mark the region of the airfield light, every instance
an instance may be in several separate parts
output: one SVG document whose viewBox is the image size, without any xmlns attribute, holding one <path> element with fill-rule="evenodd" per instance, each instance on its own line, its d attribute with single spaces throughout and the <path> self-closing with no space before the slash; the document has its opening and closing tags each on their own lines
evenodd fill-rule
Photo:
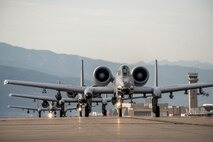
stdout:
<svg viewBox="0 0 213 142">
<path fill-rule="evenodd" d="M 49 112 L 48 115 L 49 118 L 52 118 L 53 116 L 51 112 Z"/>
</svg>

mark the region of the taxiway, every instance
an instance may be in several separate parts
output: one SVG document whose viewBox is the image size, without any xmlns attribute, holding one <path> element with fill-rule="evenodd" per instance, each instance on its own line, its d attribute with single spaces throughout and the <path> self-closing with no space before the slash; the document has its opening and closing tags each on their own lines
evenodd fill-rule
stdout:
<svg viewBox="0 0 213 142">
<path fill-rule="evenodd" d="M 208 142 L 213 142 L 213 117 L 203 117 L 181 118 L 166 117 L 164 118 L 153 118 L 149 117 L 137 118 L 133 118 L 101 117 L 97 117 L 81 118 L 75 117 L 77 118 L 58 118 L 50 119 L 44 118 L 38 119 L 40 118 L 6 119 L 0 119 L 0 141 L 9 142 L 13 141 L 18 142 L 28 141 L 35 142 L 33 141 L 52 142 L 62 142 L 69 141 L 92 142 L 96 141 L 111 142 L 125 142 L 129 141 L 133 142 L 150 141 L 175 142 L 177 141 L 186 142 L 190 141 L 197 142 L 203 141 Z"/>
</svg>

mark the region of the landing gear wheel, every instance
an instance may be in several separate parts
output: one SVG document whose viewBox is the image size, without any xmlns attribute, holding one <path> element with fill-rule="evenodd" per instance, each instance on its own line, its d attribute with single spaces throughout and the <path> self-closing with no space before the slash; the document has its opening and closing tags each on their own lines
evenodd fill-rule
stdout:
<svg viewBox="0 0 213 142">
<path fill-rule="evenodd" d="M 118 109 L 119 113 L 119 117 L 122 117 L 122 108 L 120 108 Z"/>
<path fill-rule="evenodd" d="M 107 114 L 106 108 L 106 104 L 102 104 L 102 112 L 103 116 L 106 116 Z"/>
<path fill-rule="evenodd" d="M 89 117 L 89 106 L 88 103 L 85 107 L 85 117 Z"/>
<path fill-rule="evenodd" d="M 103 116 L 107 116 L 107 111 L 106 110 L 102 110 L 102 112 Z"/>
<path fill-rule="evenodd" d="M 82 117 L 82 108 L 79 112 L 79 116 Z"/>
<path fill-rule="evenodd" d="M 65 117 L 66 115 L 64 103 L 62 103 L 60 107 L 61 107 L 60 113 L 60 117 Z"/>
<path fill-rule="evenodd" d="M 158 105 L 158 98 L 152 98 L 152 110 L 154 114 L 155 112 L 155 117 L 160 117 L 160 107 Z"/>
<path fill-rule="evenodd" d="M 112 97 L 111 101 L 114 106 L 116 104 L 117 98 L 116 97 Z"/>
<path fill-rule="evenodd" d="M 153 113 L 155 113 L 155 117 L 160 117 L 160 107 L 158 106 L 153 106 Z"/>
<path fill-rule="evenodd" d="M 122 102 L 123 102 L 121 98 L 119 98 L 118 101 L 118 107 L 117 105 L 118 109 L 119 117 L 122 117 Z"/>
<path fill-rule="evenodd" d="M 64 111 L 60 110 L 60 117 L 63 117 L 63 112 Z"/>
<path fill-rule="evenodd" d="M 156 106 L 156 110 L 155 115 L 156 117 L 160 117 L 160 107 L 158 106 Z"/>
<path fill-rule="evenodd" d="M 41 111 L 38 112 L 39 118 L 41 118 Z"/>
</svg>

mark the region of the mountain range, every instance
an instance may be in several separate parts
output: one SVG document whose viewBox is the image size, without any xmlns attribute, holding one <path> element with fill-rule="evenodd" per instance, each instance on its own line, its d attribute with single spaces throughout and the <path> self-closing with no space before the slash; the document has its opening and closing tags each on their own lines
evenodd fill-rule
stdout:
<svg viewBox="0 0 213 142">
<path fill-rule="evenodd" d="M 40 50 L 26 49 L 21 47 L 13 46 L 9 44 L 4 43 L 0 43 L 0 80 L 2 83 L 0 86 L 0 92 L 1 96 L 0 103 L 0 117 L 26 117 L 26 112 L 19 111 L 12 109 L 8 109 L 6 105 L 21 105 L 32 106 L 32 101 L 23 99 L 17 98 L 8 97 L 8 94 L 12 92 L 14 93 L 33 94 L 41 94 L 41 89 L 32 88 L 16 86 L 9 85 L 3 86 L 3 81 L 6 79 L 12 79 L 33 81 L 46 82 L 57 83 L 59 80 L 63 83 L 68 84 L 79 85 L 80 69 L 80 65 L 82 58 L 85 63 L 85 77 L 87 85 L 92 85 L 92 75 L 93 71 L 97 66 L 102 65 L 109 67 L 114 75 L 119 67 L 122 63 L 116 63 L 108 61 L 101 60 L 97 60 L 76 55 L 61 54 L 57 54 L 51 51 L 45 50 Z M 213 65 L 208 63 L 204 63 L 197 61 L 182 61 L 173 63 L 166 61 L 159 61 L 159 85 L 172 85 L 179 84 L 188 83 L 187 76 L 188 72 L 197 72 L 199 75 L 199 82 L 213 81 Z M 160 102 L 166 102 L 172 105 L 188 105 L 188 96 L 182 92 L 178 92 L 173 94 L 175 95 L 174 100 L 170 100 L 167 94 L 163 95 L 163 96 Z M 153 75 L 154 73 L 154 63 L 146 63 L 141 61 L 134 64 L 129 64 L 130 67 L 133 67 L 137 65 L 144 66 L 149 70 L 150 76 L 147 86 L 152 86 L 154 81 Z M 209 92 L 211 96 L 207 97 L 199 96 L 199 104 L 208 103 L 213 103 L 213 89 L 205 89 L 205 91 Z M 48 90 L 48 95 L 51 96 L 57 92 Z M 143 102 L 142 98 L 135 101 L 138 102 Z M 100 112 L 100 106 L 94 109 Z M 33 105 L 37 105 L 34 102 Z"/>
</svg>

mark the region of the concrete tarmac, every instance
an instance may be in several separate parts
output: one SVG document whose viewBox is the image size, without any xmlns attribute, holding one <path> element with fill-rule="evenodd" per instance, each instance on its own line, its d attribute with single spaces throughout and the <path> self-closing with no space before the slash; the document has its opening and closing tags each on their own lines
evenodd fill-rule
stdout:
<svg viewBox="0 0 213 142">
<path fill-rule="evenodd" d="M 82 142 L 94 142 L 98 141 L 105 142 L 136 142 L 149 141 L 156 142 L 154 141 L 171 142 L 190 142 L 188 141 L 199 142 L 203 141 L 208 142 L 213 142 L 213 117 L 203 117 L 181 118 L 166 117 L 162 118 L 141 117 L 133 118 L 129 117 L 125 118 L 109 117 L 96 117 L 82 118 L 74 117 L 72 118 L 56 118 L 52 119 L 44 118 L 40 118 L 4 119 L 0 119 L 0 142 L 35 142 L 69 142 L 67 141 L 73 142 L 77 141 Z"/>
</svg>

